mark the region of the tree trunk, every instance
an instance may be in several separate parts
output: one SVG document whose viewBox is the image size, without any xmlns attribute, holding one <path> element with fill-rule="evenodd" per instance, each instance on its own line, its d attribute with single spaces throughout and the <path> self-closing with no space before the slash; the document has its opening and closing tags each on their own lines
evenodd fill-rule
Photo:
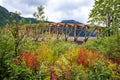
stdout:
<svg viewBox="0 0 120 80">
<path fill-rule="evenodd" d="M 111 23 L 111 19 L 109 18 L 111 18 L 110 13 L 107 13 L 106 16 L 107 24 L 106 22 L 106 27 L 110 27 Z M 111 33 L 110 28 L 107 32 L 107 36 L 111 36 Z"/>
</svg>

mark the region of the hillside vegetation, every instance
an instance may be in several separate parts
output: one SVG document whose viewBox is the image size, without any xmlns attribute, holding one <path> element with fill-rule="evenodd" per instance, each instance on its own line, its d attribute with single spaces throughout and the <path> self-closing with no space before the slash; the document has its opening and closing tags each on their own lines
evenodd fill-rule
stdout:
<svg viewBox="0 0 120 80">
<path fill-rule="evenodd" d="M 12 24 L 12 20 L 14 20 L 18 19 L 19 22 L 21 19 L 25 19 L 25 23 L 27 24 L 28 23 L 38 23 L 38 21 L 36 19 L 32 18 L 26 18 L 22 17 L 15 13 L 11 12 L 10 12 L 5 8 L 1 6 L 0 7 L 0 27 L 5 27 L 5 25 L 9 22 L 11 24 Z"/>
</svg>

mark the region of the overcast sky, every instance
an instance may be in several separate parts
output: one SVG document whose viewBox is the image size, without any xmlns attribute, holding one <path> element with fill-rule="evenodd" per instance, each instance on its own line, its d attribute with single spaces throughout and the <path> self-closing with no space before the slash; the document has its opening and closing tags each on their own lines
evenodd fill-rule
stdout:
<svg viewBox="0 0 120 80">
<path fill-rule="evenodd" d="M 45 10 L 45 15 L 47 16 L 49 21 L 60 22 L 62 20 L 70 20 L 68 19 L 76 20 L 80 22 L 87 23 L 89 14 L 91 9 L 92 9 L 93 3 L 94 5 L 94 0 L 0 0 L 0 5 L 1 5 L 6 8 L 10 11 L 12 12 L 19 11 L 20 11 L 22 15 L 20 16 L 27 17 L 33 17 L 32 13 L 33 14 L 36 10 L 37 12 L 37 7 L 41 5 L 43 5 L 45 7 L 44 12 Z"/>
</svg>

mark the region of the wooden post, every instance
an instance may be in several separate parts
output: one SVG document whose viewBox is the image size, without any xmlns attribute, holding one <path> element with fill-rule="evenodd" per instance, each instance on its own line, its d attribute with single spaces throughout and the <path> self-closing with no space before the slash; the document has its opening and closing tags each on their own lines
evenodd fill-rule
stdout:
<svg viewBox="0 0 120 80">
<path fill-rule="evenodd" d="M 50 24 L 48 24 L 48 34 L 50 34 L 50 28 L 51 28 Z"/>
<path fill-rule="evenodd" d="M 87 36 L 86 38 L 86 36 L 87 26 L 85 24 L 84 28 L 85 26 L 85 31 L 84 29 L 85 33 L 84 36 L 86 41 Z"/>
<path fill-rule="evenodd" d="M 57 23 L 56 28 L 57 40 L 59 39 L 58 28 L 59 23 L 58 25 Z"/>
<path fill-rule="evenodd" d="M 66 27 L 65 34 L 65 41 L 67 41 L 67 29 L 68 25 L 63 26 Z M 65 29 L 65 28 L 64 27 L 64 29 Z"/>
<path fill-rule="evenodd" d="M 55 34 L 57 34 L 57 25 L 55 25 Z"/>
<path fill-rule="evenodd" d="M 39 25 L 36 25 L 35 28 L 36 32 L 35 36 L 36 34 L 36 41 L 38 41 L 38 37 L 39 39 L 38 34 L 38 29 Z"/>
<path fill-rule="evenodd" d="M 48 37 L 49 41 L 51 37 L 50 38 L 51 30 L 51 24 L 48 24 L 48 31 L 49 39 Z"/>
<path fill-rule="evenodd" d="M 61 25 L 62 28 L 61 29 L 59 34 L 59 38 L 62 34 L 63 32 L 64 34 L 64 25 Z M 62 38 L 61 37 L 61 39 L 62 39 Z"/>
<path fill-rule="evenodd" d="M 77 40 L 76 35 L 76 27 L 78 26 L 74 25 L 74 41 L 76 41 Z"/>
<path fill-rule="evenodd" d="M 97 40 L 99 37 L 99 28 L 97 28 L 96 33 Z"/>
<path fill-rule="evenodd" d="M 54 28 L 54 34 L 58 33 L 57 32 L 57 25 L 55 23 Z"/>
<path fill-rule="evenodd" d="M 30 34 L 29 32 L 30 36 L 30 37 L 34 38 L 33 37 L 32 25 L 30 25 Z"/>
<path fill-rule="evenodd" d="M 42 29 L 41 27 L 42 35 L 42 41 L 44 41 L 44 25 L 42 23 L 41 25 Z"/>
</svg>

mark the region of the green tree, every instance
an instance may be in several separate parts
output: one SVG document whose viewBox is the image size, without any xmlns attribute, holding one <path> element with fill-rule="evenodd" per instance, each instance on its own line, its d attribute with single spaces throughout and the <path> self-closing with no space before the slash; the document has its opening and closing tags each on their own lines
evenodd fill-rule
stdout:
<svg viewBox="0 0 120 80">
<path fill-rule="evenodd" d="M 40 6 L 36 9 L 39 10 L 32 15 L 36 18 L 36 19 L 41 21 L 45 21 L 45 19 L 44 10 L 43 12 L 44 8 L 43 6 Z"/>
<path fill-rule="evenodd" d="M 20 20 L 18 19 L 20 18 L 16 17 L 22 13 L 16 11 L 16 12 L 12 14 L 11 13 L 11 18 L 13 18 L 12 23 L 13 24 L 9 24 L 10 26 L 8 27 L 12 28 L 10 30 L 12 34 L 13 38 L 15 41 L 14 49 L 16 56 L 17 56 L 20 50 L 20 46 L 22 45 L 23 40 L 25 36 L 25 34 L 20 34 L 19 31 L 19 27 L 23 25 L 24 25 L 25 21 L 23 18 Z M 16 16 L 13 15 L 15 14 Z"/>
<path fill-rule="evenodd" d="M 45 25 L 45 22 L 47 19 L 44 14 L 44 7 L 42 6 L 40 6 L 36 9 L 39 10 L 32 15 L 39 21 L 41 26 L 42 26 L 41 29 L 42 33 L 41 37 L 42 35 L 42 40 L 44 40 L 44 34 L 43 34 L 45 30 L 46 32 L 47 28 Z M 38 35 L 36 38 L 36 42 L 38 39 Z"/>
<path fill-rule="evenodd" d="M 108 34 L 110 36 L 111 31 L 115 31 L 118 30 L 119 26 L 120 18 L 120 9 L 119 11 L 120 7 L 120 1 L 118 0 L 95 0 L 95 2 L 92 10 L 91 11 L 90 15 L 89 16 L 89 21 L 87 22 L 99 24 L 103 24 L 107 26 L 105 27 L 109 27 Z"/>
</svg>

